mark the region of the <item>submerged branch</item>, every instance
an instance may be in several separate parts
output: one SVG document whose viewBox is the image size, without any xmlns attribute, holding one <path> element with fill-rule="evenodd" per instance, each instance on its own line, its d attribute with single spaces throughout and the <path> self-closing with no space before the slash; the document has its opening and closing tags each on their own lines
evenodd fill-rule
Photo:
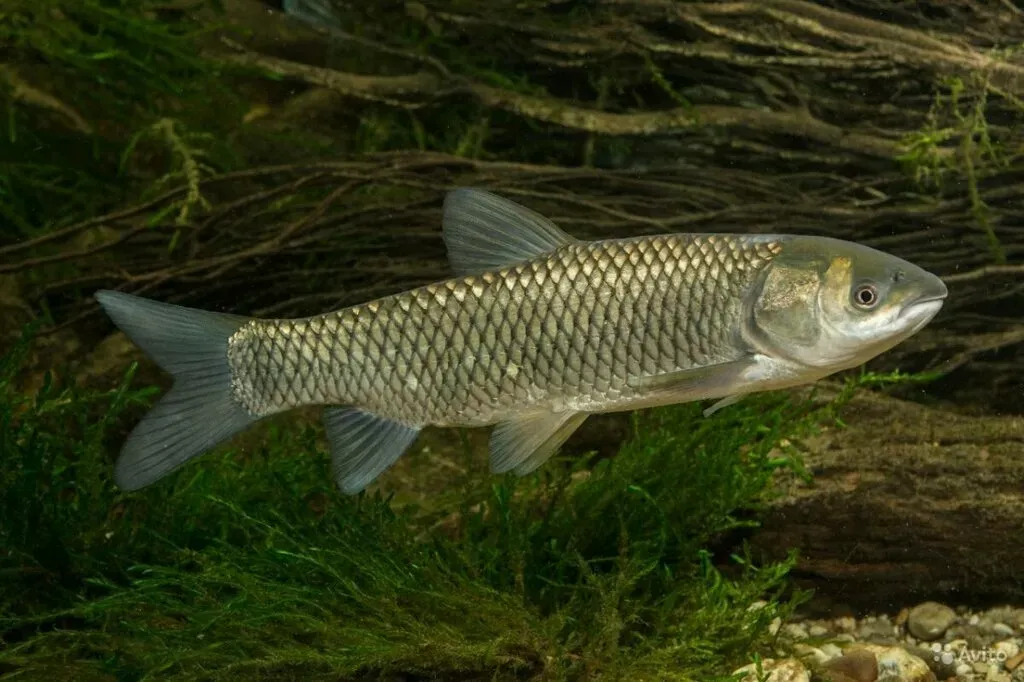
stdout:
<svg viewBox="0 0 1024 682">
<path fill-rule="evenodd" d="M 17 102 L 52 111 L 65 121 L 68 126 L 80 133 L 89 134 L 93 132 L 92 126 L 72 107 L 56 97 L 29 84 L 17 74 L 13 68 L 7 65 L 0 64 L 0 79 L 4 80 L 10 89 L 12 99 Z"/>
<path fill-rule="evenodd" d="M 422 72 L 403 76 L 367 76 L 316 67 L 245 51 L 225 58 L 248 66 L 255 66 L 316 86 L 325 87 L 346 95 L 408 108 L 422 107 L 445 95 L 469 93 L 483 105 L 499 109 L 538 121 L 554 124 L 577 131 L 612 136 L 652 136 L 701 127 L 730 128 L 801 137 L 846 151 L 890 159 L 902 151 L 898 141 L 868 134 L 851 132 L 815 119 L 805 111 L 776 112 L 725 106 L 694 106 L 661 111 L 626 113 L 605 112 L 578 106 L 557 98 L 533 96 L 471 82 L 445 81 L 433 73 Z"/>
</svg>

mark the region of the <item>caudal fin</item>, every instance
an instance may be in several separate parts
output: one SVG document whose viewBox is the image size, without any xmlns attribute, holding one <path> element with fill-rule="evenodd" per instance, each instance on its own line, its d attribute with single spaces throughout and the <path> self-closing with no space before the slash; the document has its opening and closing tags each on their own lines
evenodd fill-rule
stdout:
<svg viewBox="0 0 1024 682">
<path fill-rule="evenodd" d="M 248 427 L 258 419 L 232 398 L 232 377 L 227 354 L 229 337 L 250 319 L 242 316 L 198 310 L 154 301 L 121 292 L 105 290 L 96 292 L 95 298 L 118 327 L 153 360 L 174 377 L 173 387 L 145 416 L 127 438 L 115 468 L 115 482 L 122 490 L 135 490 L 155 482 L 187 462 Z"/>
</svg>

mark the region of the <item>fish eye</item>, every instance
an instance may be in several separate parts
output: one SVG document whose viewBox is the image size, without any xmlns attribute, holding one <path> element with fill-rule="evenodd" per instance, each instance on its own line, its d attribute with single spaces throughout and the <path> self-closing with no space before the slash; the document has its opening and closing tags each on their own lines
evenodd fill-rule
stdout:
<svg viewBox="0 0 1024 682">
<path fill-rule="evenodd" d="M 877 288 L 870 284 L 861 284 L 855 290 L 853 294 L 853 302 L 859 307 L 865 309 L 873 308 L 878 302 L 879 298 Z"/>
</svg>

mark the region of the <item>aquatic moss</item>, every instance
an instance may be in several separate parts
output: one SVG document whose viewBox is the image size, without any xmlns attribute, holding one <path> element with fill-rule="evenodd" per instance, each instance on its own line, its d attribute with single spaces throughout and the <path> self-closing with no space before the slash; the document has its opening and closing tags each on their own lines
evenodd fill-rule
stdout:
<svg viewBox="0 0 1024 682">
<path fill-rule="evenodd" d="M 1024 101 L 992 85 L 988 74 L 976 73 L 966 77 L 947 77 L 936 90 L 932 105 L 921 128 L 904 136 L 905 151 L 897 158 L 922 190 L 941 196 L 962 193 L 965 187 L 971 214 L 977 227 L 984 235 L 991 259 L 997 264 L 1005 264 L 1007 260 L 1004 246 L 996 232 L 991 208 L 982 198 L 980 188 L 985 179 L 1005 169 L 1020 157 L 1021 151 L 992 133 L 988 119 L 989 98 L 997 95 L 1005 99 L 1018 112 L 1024 112 Z M 999 59 L 1011 56 L 1015 49 L 995 57 Z"/>
<path fill-rule="evenodd" d="M 132 195 L 136 187 L 119 163 L 125 144 L 135 133 L 170 115 L 181 119 L 186 127 L 221 134 L 241 119 L 245 106 L 222 79 L 225 68 L 199 55 L 198 38 L 211 27 L 198 24 L 188 13 L 151 0 L 54 0 L 42 3 L 29 0 L 8 0 L 0 14 L 0 42 L 6 46 L 0 72 L 0 217 L 16 228 L 5 236 L 24 239 L 78 214 L 95 214 Z M 164 151 L 173 156 L 173 150 L 150 150 L 148 164 L 156 169 Z M 217 159 L 222 167 L 232 162 L 227 145 L 219 145 Z"/>
<path fill-rule="evenodd" d="M 523 479 L 480 476 L 461 499 L 450 496 L 429 514 L 396 505 L 378 493 L 345 499 L 334 490 L 315 426 L 272 425 L 258 445 L 204 457 L 160 484 L 133 494 L 120 493 L 110 482 L 112 457 L 132 420 L 153 397 L 153 390 L 133 388 L 131 370 L 115 390 L 96 392 L 49 380 L 32 396 L 12 388 L 26 342 L 5 357 L 0 375 L 0 571 L 4 576 L 0 608 L 0 669 L 29 680 L 40 674 L 89 679 L 112 675 L 118 679 L 355 679 L 367 675 L 401 674 L 436 679 L 574 679 L 626 675 L 631 679 L 712 679 L 743 663 L 769 639 L 767 624 L 795 602 L 781 596 L 789 563 L 758 567 L 745 556 L 714 562 L 707 547 L 766 499 L 773 470 L 795 464 L 778 444 L 809 424 L 806 409 L 769 395 L 703 420 L 695 405 L 648 412 L 635 420 L 633 436 L 618 456 L 601 461 L 554 462 L 537 475 Z M 454 532 L 439 532 L 434 524 L 439 513 L 457 516 Z"/>
</svg>

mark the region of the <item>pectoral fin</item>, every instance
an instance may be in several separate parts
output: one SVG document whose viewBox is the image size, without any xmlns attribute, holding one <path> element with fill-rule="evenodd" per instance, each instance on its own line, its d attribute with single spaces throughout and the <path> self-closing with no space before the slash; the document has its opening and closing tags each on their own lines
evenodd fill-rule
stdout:
<svg viewBox="0 0 1024 682">
<path fill-rule="evenodd" d="M 735 403 L 742 399 L 746 394 L 738 393 L 724 398 L 718 401 L 708 408 L 703 411 L 703 415 L 705 418 L 709 417 L 719 410 Z"/>
<path fill-rule="evenodd" d="M 569 437 L 585 420 L 588 414 L 579 412 L 565 411 L 563 412 L 541 412 L 517 419 L 499 423 L 493 430 L 490 441 L 491 468 L 494 473 L 503 473 L 513 471 L 520 476 L 527 475 L 545 463 Z"/>
<path fill-rule="evenodd" d="M 747 373 L 757 367 L 756 356 L 752 354 L 733 361 L 712 365 L 645 377 L 636 382 L 639 389 L 652 395 L 678 403 L 687 402 L 738 393 L 750 380 Z M 721 407 L 732 403 L 722 403 Z"/>
<path fill-rule="evenodd" d="M 415 440 L 421 429 L 417 427 L 404 424 L 355 408 L 343 407 L 325 409 L 323 417 L 331 452 L 335 479 L 344 494 L 353 495 L 363 490 L 395 462 Z"/>
</svg>

